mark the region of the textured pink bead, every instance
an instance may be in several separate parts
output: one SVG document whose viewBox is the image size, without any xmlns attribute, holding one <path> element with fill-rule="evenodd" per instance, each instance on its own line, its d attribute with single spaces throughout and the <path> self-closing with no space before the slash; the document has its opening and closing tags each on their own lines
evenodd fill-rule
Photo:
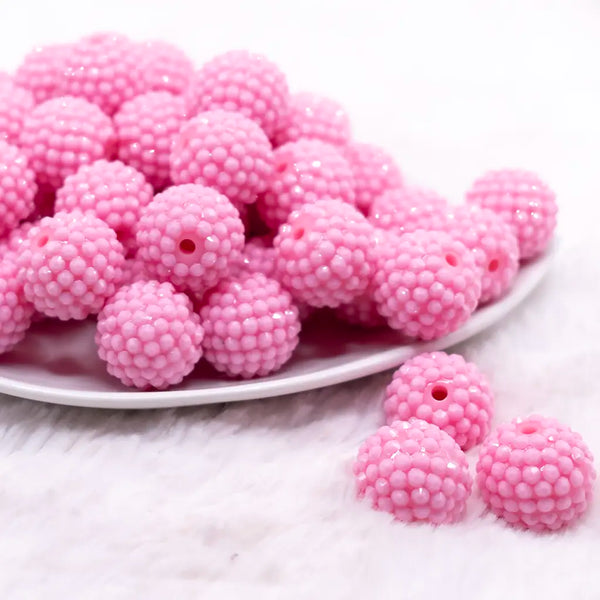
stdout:
<svg viewBox="0 0 600 600">
<path fill-rule="evenodd" d="M 24 153 L 17 147 L 0 140 L 0 236 L 4 236 L 32 213 L 35 207 L 34 200 L 37 190 L 34 171 L 29 167 L 28 161 Z"/>
<path fill-rule="evenodd" d="M 179 289 L 201 294 L 227 276 L 231 265 L 239 261 L 244 242 L 243 226 L 237 210 L 227 198 L 215 190 L 196 184 L 184 184 L 171 187 L 156 196 L 152 202 L 144 208 L 137 230 L 138 256 L 145 262 L 147 271 L 160 280 L 170 281 Z"/>
<path fill-rule="evenodd" d="M 291 214 L 289 219 L 280 229 L 274 240 L 277 272 L 282 283 L 292 294 L 295 299 L 315 307 L 335 307 L 348 302 L 365 292 L 370 282 L 372 267 L 373 228 L 359 211 L 349 205 L 338 200 L 325 200 L 312 204 L 308 204 Z"/>
<path fill-rule="evenodd" d="M 419 355 L 407 361 L 394 373 L 392 381 L 387 387 L 384 402 L 384 410 L 388 425 L 398 420 L 408 420 L 415 417 L 434 424 L 451 436 L 464 451 L 482 442 L 488 433 L 493 413 L 493 395 L 487 379 L 476 366 L 457 354 L 449 355 L 443 352 L 433 352 Z"/>
<path fill-rule="evenodd" d="M 519 418 L 500 426 L 490 435 L 482 446 L 476 468 L 476 480 L 483 499 L 494 513 L 511 524 L 538 531 L 555 530 L 571 524 L 583 514 L 592 500 L 595 473 L 592 455 L 580 435 L 556 420 L 538 415 L 533 415 L 523 419 Z"/>
<path fill-rule="evenodd" d="M 276 229 L 286 221 L 291 212 L 306 204 L 314 203 L 320 200 L 331 199 L 341 200 L 354 205 L 354 180 L 349 165 L 338 149 L 319 140 L 300 140 L 281 146 L 274 151 L 274 169 L 267 190 L 258 200 L 256 206 L 259 215 L 270 229 Z"/>
<path fill-rule="evenodd" d="M 90 163 L 101 158 L 110 158 L 113 153 L 116 141 L 111 119 L 96 106 L 81 98 L 66 96 L 49 100 L 35 107 L 25 119 L 20 139 L 20 145 L 28 156 L 30 165 L 35 172 L 39 183 L 55 188 L 61 187 L 65 177 L 77 171 L 81 165 Z"/>
<path fill-rule="evenodd" d="M 187 55 L 179 48 L 167 42 L 158 40 L 152 40 L 135 44 L 133 51 L 136 55 L 142 79 L 142 87 L 144 91 L 166 91 L 175 94 L 182 94 L 187 89 L 194 71 L 193 64 Z"/>
<path fill-rule="evenodd" d="M 356 205 L 364 214 L 368 214 L 373 201 L 386 191 L 396 189 L 402 186 L 402 175 L 392 156 L 384 150 L 376 146 L 357 142 L 351 142 L 344 149 L 344 155 L 351 168 L 355 183 Z"/>
<path fill-rule="evenodd" d="M 290 95 L 288 116 L 283 127 L 277 131 L 274 140 L 276 146 L 292 141 L 297 141 L 301 139 L 317 139 L 335 145 L 344 145 L 349 142 L 351 135 L 350 120 L 343 106 L 334 100 L 308 92 L 301 92 Z"/>
<path fill-rule="evenodd" d="M 375 273 L 373 280 L 375 289 L 374 295 L 380 314 L 386 318 L 391 328 L 397 329 L 409 336 L 427 340 L 436 339 L 454 331 L 464 324 L 476 307 L 481 293 L 481 275 L 471 252 L 460 242 L 441 232 L 433 231 L 417 231 L 398 237 L 390 237 L 388 243 L 378 246 Z"/>
<path fill-rule="evenodd" d="M 123 272 L 121 285 L 125 286 L 140 281 L 147 281 L 153 279 L 148 273 L 144 261 L 140 258 L 136 256 L 125 259 L 123 264 L 122 271 Z"/>
<path fill-rule="evenodd" d="M 31 111 L 34 105 L 34 99 L 32 93 L 26 89 L 17 86 L 10 83 L 0 84 L 0 141 L 3 140 L 13 144 L 18 143 L 25 116 Z"/>
<path fill-rule="evenodd" d="M 241 259 L 235 272 L 256 273 L 262 273 L 270 278 L 277 278 L 276 271 L 276 256 L 271 237 L 263 236 L 265 237 L 256 237 L 247 241 L 241 254 Z"/>
<path fill-rule="evenodd" d="M 273 154 L 270 142 L 261 128 L 252 120 L 240 114 L 221 110 L 212 110 L 199 114 L 184 124 L 175 139 L 170 158 L 171 170 L 171 177 L 176 184 L 189 183 L 199 183 L 215 189 L 229 198 L 234 204 L 251 203 L 256 200 L 257 195 L 265 191 L 273 166 Z"/>
<path fill-rule="evenodd" d="M 289 99 L 289 91 L 285 76 L 278 67 L 264 56 L 243 50 L 233 50 L 217 56 L 202 66 L 194 75 L 186 95 L 191 114 L 195 115 L 199 112 L 216 109 L 238 112 L 253 120 L 263 129 L 267 136 L 271 139 L 287 118 Z"/>
<path fill-rule="evenodd" d="M 120 160 L 142 172 L 155 189 L 161 190 L 171 183 L 169 161 L 172 147 L 176 137 L 187 118 L 184 98 L 164 91 L 145 93 L 124 103 L 114 117 L 114 123 L 118 139 L 118 156 Z"/>
<path fill-rule="evenodd" d="M 393 514 L 396 519 L 403 521 L 425 521 L 434 524 L 454 523 L 462 518 L 472 487 L 472 482 L 465 454 L 449 435 L 434 425 L 414 418 L 411 422 L 397 421 L 390 426 L 382 426 L 361 445 L 353 469 L 356 479 L 358 496 L 367 498 L 373 508 Z"/>
<path fill-rule="evenodd" d="M 523 261 L 532 258 L 543 252 L 551 241 L 556 224 L 557 206 L 554 193 L 535 173 L 521 170 L 503 170 L 499 171 L 490 171 L 474 182 L 470 190 L 466 194 L 467 201 L 492 210 L 498 214 L 514 228 L 519 243 L 520 257 Z"/>
<path fill-rule="evenodd" d="M 261 273 L 249 273 L 224 280 L 209 292 L 200 311 L 201 322 L 205 332 L 203 344 L 206 360 L 217 369 L 232 377 L 250 378 L 256 376 L 264 376 L 277 370 L 289 360 L 298 343 L 300 324 L 297 310 L 289 293 L 282 289 L 279 283 Z"/>
<path fill-rule="evenodd" d="M 38 225 L 39 221 L 31 222 L 27 221 L 22 223 L 17 227 L 11 230 L 9 234 L 5 238 L 0 241 L 0 253 L 8 252 L 15 253 L 17 256 L 21 251 L 31 229 Z"/>
<path fill-rule="evenodd" d="M 117 233 L 117 237 L 126 249 L 131 251 L 136 248 L 135 231 L 143 207 L 150 203 L 153 198 L 153 189 L 141 173 L 119 161 L 98 160 L 90 165 L 84 165 L 75 173 L 66 177 L 63 185 L 56 193 L 55 211 L 67 211 L 78 210 L 91 212 L 103 220 Z"/>
<path fill-rule="evenodd" d="M 55 216 L 42 219 L 37 226 L 31 229 L 22 247 L 19 263 L 22 268 L 20 275 L 23 279 L 25 297 L 40 313 L 63 320 L 74 319 L 85 319 L 88 315 L 98 313 L 108 297 L 112 296 L 121 282 L 124 258 L 123 249 L 114 232 L 106 223 L 92 214 L 78 212 L 59 212 Z"/>
<path fill-rule="evenodd" d="M 96 341 L 100 358 L 107 362 L 107 371 L 126 385 L 144 389 L 163 389 L 179 383 L 194 367 L 202 355 L 201 343 L 203 338 L 203 332 L 198 315 L 193 310 L 191 301 L 185 294 L 177 293 L 171 284 L 152 281 L 141 281 L 123 287 L 107 302 L 98 318 Z"/>
</svg>

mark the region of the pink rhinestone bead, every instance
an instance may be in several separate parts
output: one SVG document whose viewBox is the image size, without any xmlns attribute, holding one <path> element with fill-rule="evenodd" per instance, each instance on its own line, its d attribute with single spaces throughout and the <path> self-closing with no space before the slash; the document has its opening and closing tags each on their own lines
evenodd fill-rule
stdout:
<svg viewBox="0 0 600 600">
<path fill-rule="evenodd" d="M 144 208 L 137 230 L 138 256 L 145 262 L 147 271 L 156 278 L 169 281 L 179 289 L 201 294 L 227 275 L 231 266 L 239 261 L 244 242 L 243 226 L 237 210 L 228 199 L 215 190 L 196 184 L 184 184 L 171 187 L 156 196 L 152 202 Z"/>
<path fill-rule="evenodd" d="M 30 165 L 35 172 L 39 183 L 48 185 L 53 188 L 61 187 L 65 177 L 77 171 L 82 164 L 87 164 L 99 159 L 111 157 L 115 143 L 115 135 L 111 120 L 96 106 L 81 98 L 66 96 L 49 100 L 35 107 L 25 119 L 20 139 L 20 145 L 28 156 Z"/>
<path fill-rule="evenodd" d="M 4 140 L 12 144 L 18 144 L 19 139 L 22 127 L 25 117 L 32 109 L 34 105 L 34 98 L 30 91 L 20 87 L 7 83 L 0 86 L 0 141 Z"/>
<path fill-rule="evenodd" d="M 489 172 L 474 182 L 473 186 L 466 194 L 467 201 L 492 210 L 498 214 L 514 228 L 519 243 L 520 257 L 523 261 L 532 258 L 543 252 L 551 241 L 556 224 L 557 207 L 554 192 L 534 173 L 521 170 L 502 170 Z"/>
<path fill-rule="evenodd" d="M 171 284 L 154 281 L 141 281 L 123 287 L 108 301 L 99 315 L 96 334 L 99 357 L 106 362 L 108 372 L 119 379 L 123 384 L 141 389 L 165 389 L 182 381 L 185 376 L 190 373 L 202 355 L 201 343 L 203 338 L 203 332 L 198 315 L 193 310 L 191 301 L 185 294 L 177 293 Z"/>
<path fill-rule="evenodd" d="M 288 116 L 283 127 L 277 131 L 274 140 L 276 146 L 301 139 L 317 139 L 335 145 L 344 145 L 348 143 L 351 137 L 350 120 L 344 108 L 338 102 L 316 94 L 305 92 L 300 92 L 290 95 Z"/>
<path fill-rule="evenodd" d="M 206 360 L 217 369 L 232 377 L 248 378 L 267 375 L 277 370 L 288 361 L 297 345 L 300 326 L 298 312 L 289 293 L 282 289 L 278 282 L 260 273 L 249 273 L 221 281 L 208 295 L 200 312 L 201 322 L 205 332 L 203 345 Z"/>
<path fill-rule="evenodd" d="M 281 146 L 274 151 L 274 169 L 267 190 L 258 200 L 256 206 L 259 215 L 268 227 L 275 230 L 286 221 L 291 212 L 306 204 L 328 199 L 341 200 L 354 205 L 354 181 L 350 167 L 337 148 L 318 140 L 300 140 Z"/>
<path fill-rule="evenodd" d="M 427 340 L 435 339 L 451 333 L 465 323 L 477 305 L 481 292 L 481 275 L 471 252 L 460 242 L 441 232 L 433 231 L 415 231 L 396 238 L 390 237 L 388 243 L 376 247 L 376 267 L 373 282 L 375 290 L 374 295 L 380 314 L 386 318 L 391 328 L 397 329 L 409 336 Z"/>
<path fill-rule="evenodd" d="M 459 521 L 465 512 L 466 502 L 471 492 L 472 482 L 465 454 L 449 435 L 434 425 L 414 418 L 411 422 L 397 421 L 390 426 L 382 426 L 361 445 L 353 469 L 356 480 L 358 497 L 366 497 L 374 509 L 391 513 L 401 522 L 423 521 L 438 525 Z"/>
<path fill-rule="evenodd" d="M 170 158 L 171 170 L 171 177 L 176 184 L 189 183 L 199 183 L 215 189 L 229 198 L 234 204 L 251 203 L 256 200 L 257 195 L 265 191 L 273 166 L 273 155 L 270 142 L 260 127 L 252 120 L 240 114 L 221 110 L 213 110 L 201 113 L 184 124 L 175 139 Z"/>
<path fill-rule="evenodd" d="M 519 418 L 498 427 L 488 438 L 482 446 L 476 468 L 476 480 L 483 499 L 494 513 L 511 524 L 538 531 L 555 530 L 571 524 L 584 513 L 591 501 L 593 492 L 593 482 L 596 476 L 592 455 L 579 434 L 555 420 L 538 415 L 533 415 L 524 419 Z"/>
<path fill-rule="evenodd" d="M 186 96 L 191 115 L 195 115 L 199 112 L 216 109 L 238 112 L 255 121 L 270 139 L 284 122 L 287 117 L 289 98 L 289 91 L 285 76 L 276 65 L 269 61 L 265 56 L 242 50 L 234 50 L 217 56 L 203 65 L 201 69 L 195 72 Z"/>
<path fill-rule="evenodd" d="M 143 207 L 150 203 L 153 198 L 153 189 L 141 173 L 119 161 L 110 162 L 105 160 L 100 160 L 88 165 L 84 165 L 75 173 L 66 177 L 63 185 L 56 193 L 55 211 L 67 211 L 78 210 L 91 212 L 107 223 L 117 234 L 119 240 L 127 250 L 133 251 L 136 247 L 135 230 Z"/>
<path fill-rule="evenodd" d="M 165 41 L 152 40 L 136 44 L 134 49 L 140 69 L 143 82 L 142 87 L 144 91 L 164 91 L 179 94 L 184 93 L 188 87 L 194 71 L 193 64 L 187 55 L 178 47 Z"/>
<path fill-rule="evenodd" d="M 407 361 L 394 373 L 392 381 L 385 391 L 384 410 L 388 425 L 398 420 L 408 420 L 413 417 L 432 423 L 450 435 L 459 445 L 465 451 L 482 442 L 489 430 L 493 412 L 493 395 L 487 379 L 473 363 L 466 362 L 463 357 L 457 354 L 449 355 L 443 352 L 433 352 L 419 355 Z"/>
</svg>

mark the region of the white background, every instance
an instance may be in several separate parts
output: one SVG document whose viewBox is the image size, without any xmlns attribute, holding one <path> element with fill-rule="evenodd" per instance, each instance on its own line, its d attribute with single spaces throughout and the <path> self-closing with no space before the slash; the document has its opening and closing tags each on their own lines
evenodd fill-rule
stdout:
<svg viewBox="0 0 600 600">
<path fill-rule="evenodd" d="M 165 598 L 271 598 L 600 598 L 600 499 L 579 526 L 556 536 L 538 536 L 509 529 L 486 513 L 475 493 L 464 524 L 438 529 L 400 525 L 354 501 L 350 465 L 359 442 L 381 423 L 380 397 L 390 374 L 295 397 L 239 405 L 132 414 L 69 409 L 6 398 L 0 405 L 0 595 L 5 598 Z M 560 207 L 560 250 L 553 273 L 531 300 L 504 323 L 459 349 L 493 378 L 497 401 L 496 423 L 533 410 L 561 418 L 583 434 L 595 454 L 600 457 L 599 320 L 600 110 L 600 2 L 444 2 L 132 1 L 54 2 L 0 1 L 0 69 L 12 69 L 34 43 L 68 40 L 95 30 L 119 30 L 141 39 L 161 37 L 179 43 L 197 62 L 236 46 L 265 52 L 287 72 L 291 88 L 318 91 L 341 100 L 350 112 L 356 137 L 392 149 L 408 179 L 433 188 L 457 202 L 471 181 L 487 168 L 513 166 L 535 169 L 557 191 Z"/>
</svg>

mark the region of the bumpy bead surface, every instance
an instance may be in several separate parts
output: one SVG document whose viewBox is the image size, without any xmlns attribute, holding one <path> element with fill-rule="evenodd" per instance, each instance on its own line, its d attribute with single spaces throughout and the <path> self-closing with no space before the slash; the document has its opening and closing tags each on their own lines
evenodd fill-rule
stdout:
<svg viewBox="0 0 600 600">
<path fill-rule="evenodd" d="M 287 118 L 289 99 L 289 91 L 285 76 L 276 65 L 260 54 L 252 53 L 245 50 L 234 50 L 217 56 L 202 66 L 193 76 L 186 96 L 191 115 L 207 110 L 220 109 L 240 113 L 253 120 L 263 129 L 267 136 L 271 139 Z"/>
<path fill-rule="evenodd" d="M 361 445 L 353 469 L 356 479 L 358 496 L 367 498 L 375 509 L 388 512 L 401 521 L 425 521 L 435 524 L 454 523 L 462 518 L 472 486 L 472 479 L 469 473 L 467 460 L 462 450 L 450 436 L 436 426 L 414 418 L 411 422 L 397 421 L 390 426 L 381 427 Z"/>
<path fill-rule="evenodd" d="M 124 258 L 123 249 L 114 232 L 106 223 L 92 214 L 77 212 L 59 212 L 53 217 L 46 217 L 31 229 L 23 246 L 19 261 L 22 270 L 20 275 L 23 279 L 25 297 L 40 313 L 63 320 L 85 318 L 100 311 L 108 297 L 112 296 L 121 282 Z"/>
<path fill-rule="evenodd" d="M 151 40 L 136 44 L 133 51 L 136 55 L 142 78 L 142 87 L 144 91 L 166 91 L 175 94 L 181 94 L 185 92 L 192 77 L 194 68 L 192 62 L 184 52 L 174 45 L 164 41 L 156 40 Z"/>
<path fill-rule="evenodd" d="M 473 363 L 467 362 L 458 354 L 449 355 L 443 352 L 433 352 L 419 355 L 407 361 L 394 373 L 392 381 L 387 387 L 384 402 L 384 409 L 387 423 L 391 425 L 395 420 L 407 420 L 414 417 L 433 423 L 450 435 L 459 445 L 465 451 L 481 442 L 489 432 L 490 424 L 493 414 L 493 395 L 486 377 Z"/>
<path fill-rule="evenodd" d="M 3 254 L 7 252 L 11 252 L 17 255 L 20 254 L 21 250 L 24 246 L 23 245 L 27 238 L 30 230 L 37 225 L 39 221 L 25 221 L 15 228 L 11 230 L 9 234 L 5 238 L 0 241 L 0 254 Z"/>
<path fill-rule="evenodd" d="M 477 305 L 481 292 L 481 275 L 471 252 L 460 242 L 441 232 L 433 231 L 417 231 L 398 237 L 390 237 L 388 243 L 377 246 L 376 268 L 373 282 L 375 290 L 374 295 L 380 314 L 386 318 L 390 327 L 400 330 L 407 335 L 425 340 L 436 339 L 458 329 L 469 317 Z"/>
<path fill-rule="evenodd" d="M 592 455 L 579 434 L 554 419 L 533 415 L 524 419 L 516 419 L 500 426 L 489 436 L 482 447 L 476 469 L 476 480 L 483 499 L 494 513 L 510 523 L 537 531 L 556 530 L 572 523 L 584 513 L 591 502 L 595 475 Z"/>
<path fill-rule="evenodd" d="M 280 229 L 274 240 L 277 272 L 283 285 L 291 292 L 295 299 L 315 307 L 327 306 L 334 308 L 341 304 L 350 302 L 365 291 L 369 285 L 372 269 L 373 228 L 359 211 L 349 205 L 338 200 L 325 200 L 312 204 L 308 204 L 291 214 L 289 219 Z"/>
<path fill-rule="evenodd" d="M 175 292 L 172 284 L 153 281 L 142 281 L 122 287 L 106 304 L 98 317 L 96 341 L 100 358 L 107 362 L 107 371 L 128 386 L 134 386 L 140 389 L 164 389 L 179 382 L 190 373 L 202 355 L 201 343 L 203 338 L 203 332 L 198 315 L 194 313 L 191 302 L 185 294 Z"/>
<path fill-rule="evenodd" d="M 288 361 L 297 345 L 300 323 L 297 310 L 289 293 L 282 289 L 279 283 L 261 273 L 248 273 L 221 281 L 208 295 L 200 311 L 201 321 L 205 334 L 203 344 L 206 360 L 217 369 L 233 377 L 250 378 L 256 376 L 264 376 L 277 370 Z"/>
<path fill-rule="evenodd" d="M 474 183 L 466 195 L 467 201 L 492 210 L 498 214 L 514 228 L 519 244 L 520 256 L 522 260 L 533 258 L 545 250 L 552 238 L 556 223 L 557 206 L 554 193 L 535 173 L 521 170 L 502 170 L 488 172 Z"/>
<path fill-rule="evenodd" d="M 78 210 L 91 212 L 107 223 L 117 234 L 119 240 L 127 250 L 135 250 L 135 229 L 142 210 L 153 198 L 153 189 L 141 173 L 119 161 L 98 160 L 90 165 L 84 165 L 75 173 L 66 178 L 62 187 L 56 193 L 55 211 L 67 211 Z"/>
<path fill-rule="evenodd" d="M 49 100 L 35 107 L 25 119 L 20 138 L 20 145 L 28 157 L 30 165 L 35 172 L 39 183 L 48 185 L 53 188 L 61 187 L 65 177 L 77 171 L 80 166 L 102 158 L 110 158 L 113 153 L 115 144 L 115 135 L 111 120 L 96 106 L 81 98 L 66 96 Z"/>
<path fill-rule="evenodd" d="M 179 289 L 201 294 L 228 274 L 230 265 L 238 263 L 244 243 L 244 230 L 238 211 L 227 198 L 215 190 L 196 184 L 184 184 L 171 187 L 156 196 L 152 202 L 143 209 L 137 232 L 138 256 L 145 262 L 148 273 L 161 280 L 169 281 Z"/>
<path fill-rule="evenodd" d="M 275 250 L 272 243 L 272 239 L 268 237 L 256 237 L 247 241 L 243 249 L 239 263 L 235 270 L 236 274 L 240 272 L 251 273 L 262 273 L 268 277 L 273 278 L 277 278 L 276 273 L 276 259 Z"/>
<path fill-rule="evenodd" d="M 292 141 L 296 141 L 300 139 L 317 139 L 335 145 L 344 145 L 348 143 L 351 137 L 350 120 L 343 106 L 334 100 L 316 94 L 305 92 L 300 92 L 290 95 L 288 116 L 283 127 L 277 131 L 274 140 L 276 146 Z"/>
<path fill-rule="evenodd" d="M 143 260 L 136 256 L 128 258 L 124 261 L 122 269 L 123 273 L 121 282 L 123 286 L 140 281 L 147 281 L 153 279 L 147 272 L 145 264 Z"/>
<path fill-rule="evenodd" d="M 18 142 L 25 117 L 32 109 L 34 105 L 34 98 L 30 91 L 7 82 L 6 84 L 0 84 L 0 141 L 3 140 L 13 144 L 19 143 Z"/>
<path fill-rule="evenodd" d="M 350 204 L 355 204 L 354 181 L 349 165 L 338 149 L 319 140 L 301 140 L 282 145 L 274 151 L 274 168 L 267 190 L 258 200 L 256 206 L 259 216 L 271 229 L 276 229 L 286 221 L 291 212 L 306 204 L 328 199 L 341 200 Z"/>
<path fill-rule="evenodd" d="M 273 166 L 273 154 L 270 142 L 260 127 L 252 120 L 240 114 L 221 110 L 213 110 L 201 113 L 184 124 L 175 139 L 170 158 L 171 170 L 171 177 L 176 184 L 189 183 L 199 183 L 215 189 L 229 198 L 234 204 L 251 203 L 256 200 L 257 195 L 265 191 Z"/>
</svg>

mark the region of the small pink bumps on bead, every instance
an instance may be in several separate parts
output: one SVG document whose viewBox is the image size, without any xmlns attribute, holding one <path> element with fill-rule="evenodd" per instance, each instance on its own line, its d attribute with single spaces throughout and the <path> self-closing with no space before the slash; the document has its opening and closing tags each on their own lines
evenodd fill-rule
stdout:
<svg viewBox="0 0 600 600">
<path fill-rule="evenodd" d="M 169 281 L 177 288 L 201 294 L 229 274 L 230 265 L 238 264 L 244 243 L 244 230 L 238 211 L 227 198 L 213 189 L 196 184 L 184 184 L 171 187 L 156 196 L 152 202 L 143 209 L 137 231 L 138 257 L 145 262 L 147 273 L 160 280 Z"/>
<path fill-rule="evenodd" d="M 106 362 L 108 372 L 119 379 L 123 384 L 141 389 L 164 389 L 179 382 L 190 373 L 202 355 L 201 343 L 203 338 L 203 332 L 198 315 L 193 310 L 191 300 L 184 294 L 176 292 L 171 284 L 152 281 L 141 281 L 123 287 L 107 302 L 98 318 L 96 341 L 100 358 Z"/>
<path fill-rule="evenodd" d="M 107 223 L 117 234 L 119 240 L 127 250 L 133 251 L 136 247 L 135 230 L 142 210 L 153 198 L 153 189 L 141 173 L 119 161 L 110 162 L 105 160 L 100 160 L 88 165 L 84 165 L 75 173 L 66 178 L 62 187 L 56 193 L 55 211 L 67 211 L 78 210 L 91 212 Z"/>
<path fill-rule="evenodd" d="M 81 98 L 66 96 L 49 100 L 35 107 L 25 119 L 20 138 L 20 144 L 29 159 L 29 163 L 35 172 L 39 183 L 48 185 L 53 188 L 61 187 L 65 177 L 77 171 L 80 166 L 112 155 L 115 144 L 115 135 L 111 120 L 96 106 Z"/>
<path fill-rule="evenodd" d="M 170 157 L 171 177 L 176 184 L 191 183 L 199 183 L 215 189 L 226 196 L 235 204 L 254 202 L 259 194 L 265 191 L 273 166 L 273 155 L 270 142 L 260 127 L 252 120 L 240 114 L 221 110 L 212 110 L 199 114 L 183 125 L 175 140 Z"/>
<path fill-rule="evenodd" d="M 358 496 L 366 498 L 375 509 L 391 513 L 399 520 L 409 522 L 418 521 L 436 524 L 454 523 L 460 520 L 465 512 L 466 502 L 471 492 L 472 482 L 465 454 L 449 435 L 434 425 L 414 418 L 411 422 L 397 421 L 390 426 L 382 426 L 361 445 L 353 469 L 356 479 Z"/>
<path fill-rule="evenodd" d="M 34 105 L 34 99 L 32 93 L 26 89 L 17 86 L 10 83 L 0 85 L 0 139 L 12 144 L 17 144 L 19 139 L 23 123 L 27 113 L 31 111 Z"/>
<path fill-rule="evenodd" d="M 286 221 L 291 212 L 306 204 L 314 203 L 320 200 L 331 199 L 341 200 L 350 204 L 355 204 L 354 181 L 350 167 L 338 149 L 319 140 L 301 140 L 285 144 L 274 151 L 274 169 L 267 190 L 258 200 L 256 206 L 258 214 L 268 227 L 276 229 Z"/>
<path fill-rule="evenodd" d="M 206 110 L 222 109 L 233 112 L 238 112 L 255 121 L 271 139 L 287 118 L 289 99 L 289 91 L 285 76 L 276 65 L 269 61 L 265 56 L 243 50 L 233 50 L 217 56 L 202 66 L 194 75 L 186 95 L 191 116 Z"/>
<path fill-rule="evenodd" d="M 344 155 L 351 168 L 355 183 L 356 205 L 364 214 L 368 214 L 374 200 L 388 190 L 393 190 L 402 186 L 402 175 L 392 156 L 384 150 L 374 145 L 352 142 L 344 148 Z"/>
<path fill-rule="evenodd" d="M 147 273 L 144 261 L 138 257 L 134 256 L 126 259 L 123 264 L 122 271 L 123 271 L 122 282 L 122 286 L 128 285 L 140 281 L 147 281 L 153 278 Z"/>
<path fill-rule="evenodd" d="M 392 381 L 388 386 L 385 393 L 384 408 L 387 423 L 390 424 L 397 420 L 407 420 L 414 417 L 433 423 L 450 435 L 459 445 L 465 451 L 481 442 L 488 433 L 493 412 L 493 396 L 487 379 L 473 363 L 466 362 L 462 356 L 455 354 L 449 355 L 443 352 L 434 352 L 419 355 L 407 361 L 394 373 Z"/>
<path fill-rule="evenodd" d="M 98 313 L 106 301 L 121 283 L 124 258 L 123 249 L 114 232 L 106 223 L 92 214 L 76 212 L 58 212 L 54 217 L 46 217 L 30 230 L 19 259 L 24 286 L 24 296 L 41 313 L 61 320 L 84 319 L 89 315 Z"/>
<path fill-rule="evenodd" d="M 351 137 L 350 120 L 342 105 L 335 101 L 325 97 L 305 92 L 301 92 L 290 95 L 289 112 L 284 126 L 276 133 L 274 141 L 276 146 L 292 141 L 296 141 L 300 139 L 317 139 L 335 145 L 344 145 L 348 143 Z"/>
<path fill-rule="evenodd" d="M 152 40 L 136 44 L 134 51 L 136 53 L 143 83 L 143 91 L 166 91 L 175 94 L 181 94 L 185 92 L 189 84 L 194 71 L 193 63 L 183 51 L 174 45 L 160 40 Z"/>
<path fill-rule="evenodd" d="M 237 271 L 248 273 L 262 273 L 270 278 L 276 278 L 276 260 L 275 251 L 270 238 L 266 237 L 256 237 L 247 241 L 243 249 Z"/>
<path fill-rule="evenodd" d="M 476 307 L 481 293 L 481 274 L 470 251 L 460 242 L 441 232 L 433 231 L 417 231 L 397 237 L 390 236 L 388 243 L 377 246 L 375 275 L 373 279 L 374 295 L 380 314 L 386 318 L 390 327 L 401 331 L 407 335 L 425 340 L 437 339 L 454 331 L 464 324 Z"/>
<path fill-rule="evenodd" d="M 293 305 L 291 295 L 280 287 L 278 282 L 260 273 L 248 273 L 221 282 L 209 293 L 200 311 L 201 321 L 205 334 L 203 345 L 206 360 L 217 369 L 233 377 L 250 378 L 256 376 L 263 376 L 276 371 L 289 360 L 298 343 L 300 324 L 298 309 Z"/>
<path fill-rule="evenodd" d="M 11 252 L 18 256 L 21 252 L 30 230 L 34 227 L 38 225 L 39 221 L 31 222 L 27 221 L 22 223 L 11 231 L 8 236 L 1 241 L 3 251 Z"/>
<path fill-rule="evenodd" d="M 514 228 L 519 243 L 520 257 L 523 261 L 532 258 L 543 252 L 551 241 L 556 224 L 557 207 L 554 192 L 535 173 L 521 170 L 502 170 L 489 172 L 474 182 L 471 189 L 466 193 L 467 201 L 492 210 L 498 214 Z"/>
<path fill-rule="evenodd" d="M 491 434 L 482 446 L 476 468 L 476 480 L 483 499 L 494 513 L 511 524 L 521 526 L 535 531 L 556 530 L 571 524 L 583 514 L 591 502 L 595 475 L 592 455 L 579 434 L 554 419 L 533 415 L 524 419 L 516 419 L 500 426 Z"/>
</svg>

